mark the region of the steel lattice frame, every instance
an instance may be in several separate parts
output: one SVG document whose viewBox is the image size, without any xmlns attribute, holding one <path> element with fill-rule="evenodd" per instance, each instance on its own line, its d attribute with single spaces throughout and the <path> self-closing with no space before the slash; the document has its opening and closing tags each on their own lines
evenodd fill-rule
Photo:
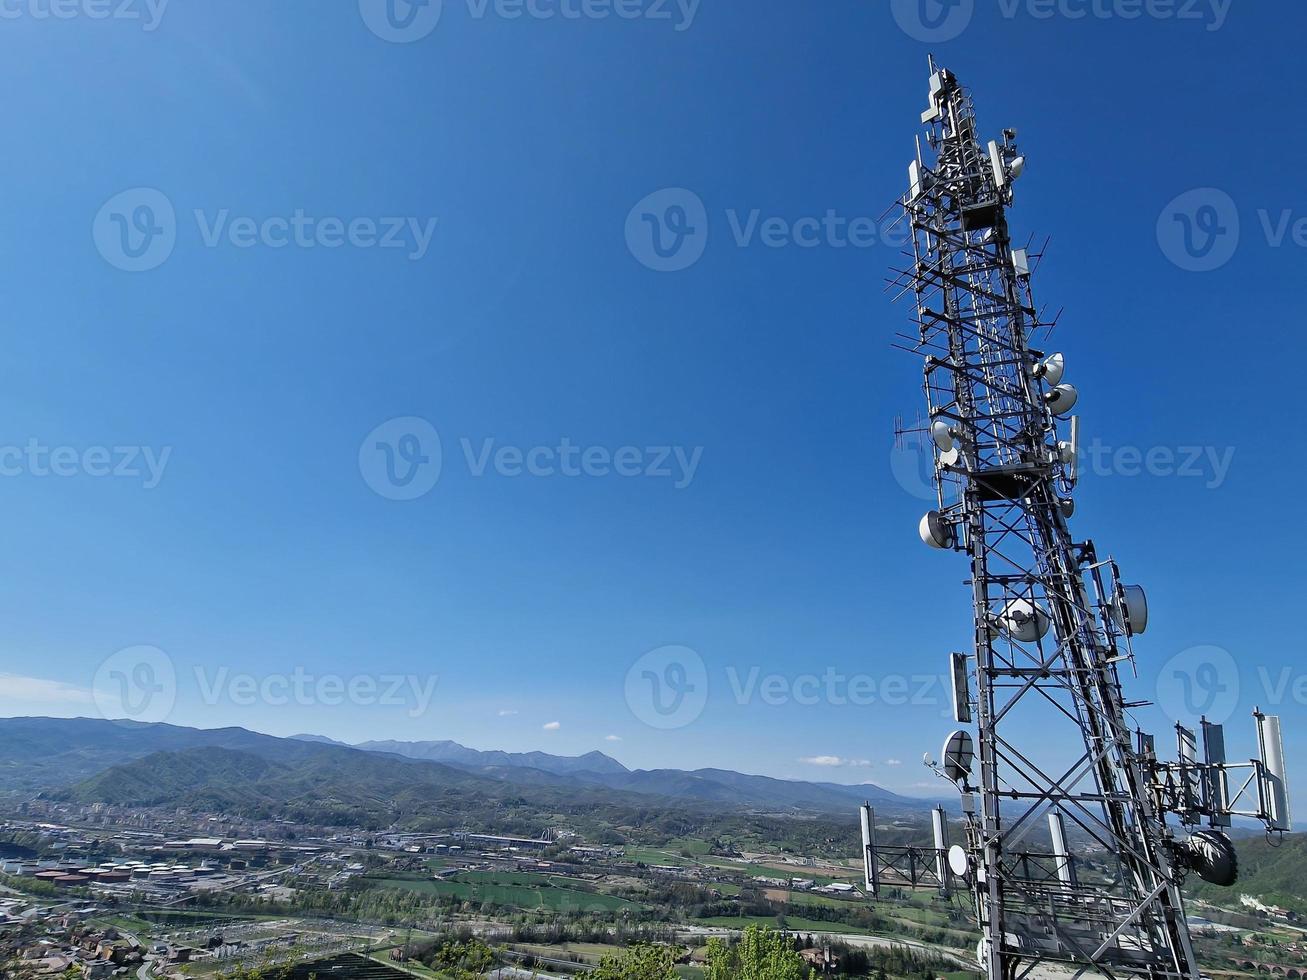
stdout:
<svg viewBox="0 0 1307 980">
<path fill-rule="evenodd" d="M 917 297 L 918 352 L 925 358 L 925 389 L 932 422 L 947 421 L 957 438 L 953 453 L 935 446 L 940 516 L 951 546 L 970 555 L 974 610 L 974 705 L 980 786 L 966 788 L 967 844 L 982 940 L 981 957 L 992 980 L 1022 977 L 1043 961 L 1070 963 L 1085 973 L 1194 979 L 1199 976 L 1177 883 L 1169 831 L 1154 807 L 1149 763 L 1135 750 L 1117 666 L 1133 657 L 1115 564 L 1099 559 L 1091 542 L 1075 541 L 1068 524 L 1074 477 L 1038 367 L 1045 355 L 1030 344 L 1042 324 L 1032 299 L 1027 258 L 1015 255 L 1006 217 L 1015 151 L 1014 134 L 1006 133 L 998 161 L 979 141 L 971 97 L 948 71 L 937 71 L 927 132 L 934 159 L 919 158 L 914 185 L 902 204 L 912 230 L 914 263 L 903 282 Z M 1063 880 L 1045 869 L 1033 874 L 1020 844 L 1054 808 L 1103 849 L 1094 880 Z M 1003 624 L 1005 610 L 1022 601 L 1047 614 L 1051 629 L 1026 643 Z M 1048 730 L 1049 745 L 1021 748 L 1019 733 L 1029 734 L 1031 719 Z M 1064 750 L 1055 765 L 1049 744 Z"/>
</svg>

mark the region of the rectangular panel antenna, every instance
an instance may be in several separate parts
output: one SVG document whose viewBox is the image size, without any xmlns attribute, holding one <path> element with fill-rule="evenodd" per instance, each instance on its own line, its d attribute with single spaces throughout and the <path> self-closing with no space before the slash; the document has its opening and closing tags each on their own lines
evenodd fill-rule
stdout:
<svg viewBox="0 0 1307 980">
<path fill-rule="evenodd" d="M 878 871 L 876 865 L 875 817 L 873 808 L 868 804 L 864 804 L 861 809 L 861 818 L 864 860 L 864 868 L 865 886 L 867 894 L 873 897 L 878 897 L 879 893 Z"/>
<path fill-rule="evenodd" d="M 972 722 L 970 687 L 967 654 L 955 652 L 951 654 L 951 673 L 954 710 L 954 719 L 961 724 L 968 724 Z"/>
<path fill-rule="evenodd" d="M 1207 767 L 1205 782 L 1205 801 L 1210 814 L 1209 823 L 1214 828 L 1231 826 L 1229 784 L 1228 774 L 1224 768 L 1227 758 L 1223 726 L 1202 719 L 1202 728 L 1205 760 Z"/>
<path fill-rule="evenodd" d="M 936 807 L 932 812 L 932 816 L 935 847 L 935 868 L 939 883 L 939 893 L 943 896 L 950 895 L 949 880 L 950 871 L 948 862 L 949 838 L 947 816 L 943 807 Z"/>
<path fill-rule="evenodd" d="M 1070 853 L 1067 843 L 1064 817 L 1060 810 L 1053 809 L 1049 811 L 1047 816 L 1054 857 L 1056 863 L 1058 879 L 1065 885 L 1073 888 L 1076 883 L 1074 870 Z"/>
<path fill-rule="evenodd" d="M 1284 752 L 1279 717 L 1263 715 L 1258 710 L 1255 714 L 1257 724 L 1261 758 L 1263 765 L 1263 778 L 1262 797 L 1265 810 L 1269 818 L 1268 828 L 1277 831 L 1290 831 L 1292 827 Z"/>
</svg>

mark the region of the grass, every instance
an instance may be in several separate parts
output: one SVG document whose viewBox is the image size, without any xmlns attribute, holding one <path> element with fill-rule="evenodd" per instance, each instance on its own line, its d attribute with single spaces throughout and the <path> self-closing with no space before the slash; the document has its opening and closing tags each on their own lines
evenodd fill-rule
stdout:
<svg viewBox="0 0 1307 980">
<path fill-rule="evenodd" d="M 629 861 L 654 866 L 670 866 L 685 867 L 692 866 L 695 862 L 687 859 L 680 855 L 679 851 L 667 850 L 645 847 L 627 847 L 625 851 L 625 858 Z"/>
<path fill-rule="evenodd" d="M 617 897 L 574 887 L 576 883 L 566 878 L 528 873 L 503 872 L 475 872 L 440 881 L 410 878 L 387 878 L 371 879 L 382 887 L 440 896 L 468 902 L 487 902 L 528 911 L 540 909 L 571 912 L 641 910 L 642 906 Z"/>
</svg>

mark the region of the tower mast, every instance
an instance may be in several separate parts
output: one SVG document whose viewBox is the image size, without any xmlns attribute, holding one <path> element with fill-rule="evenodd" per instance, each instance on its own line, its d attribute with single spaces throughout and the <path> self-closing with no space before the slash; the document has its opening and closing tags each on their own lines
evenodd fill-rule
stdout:
<svg viewBox="0 0 1307 980">
<path fill-rule="evenodd" d="M 966 844 L 948 848 L 946 820 L 936 819 L 936 862 L 899 861 L 894 848 L 876 848 L 874 813 L 862 814 L 871 893 L 887 878 L 934 884 L 946 894 L 961 880 L 972 891 L 982 938 L 977 956 L 991 980 L 1019 980 L 1044 961 L 1057 961 L 1106 976 L 1199 978 L 1180 890 L 1185 873 L 1193 869 L 1211 880 L 1234 879 L 1234 852 L 1221 829 L 1235 812 L 1261 818 L 1272 831 L 1289 828 L 1282 761 L 1248 763 L 1258 802 L 1246 811 L 1222 789 L 1228 770 L 1220 726 L 1203 725 L 1209 751 L 1201 764 L 1182 734 L 1180 763 L 1158 763 L 1151 737 L 1131 732 L 1119 669 L 1134 659 L 1132 639 L 1147 628 L 1148 608 L 1143 589 L 1122 583 L 1115 562 L 1072 531 L 1078 433 L 1076 388 L 1064 382 L 1065 358 L 1033 346 L 1043 323 L 1031 293 L 1032 255 L 1013 245 L 1006 214 L 1025 164 L 1012 129 L 982 145 L 970 93 L 932 60 L 925 149 L 919 144 L 902 207 L 912 233 L 912 269 L 902 271 L 901 284 L 913 293 L 939 505 L 920 522 L 921 538 L 933 548 L 963 552 L 970 559 L 974 633 L 971 652 L 953 655 L 957 720 L 977 727 L 955 732 L 946 746 L 942 772 L 962 791 Z M 1278 719 L 1257 719 L 1279 746 Z M 1068 833 L 1093 857 L 1072 856 Z M 1183 837 L 1165 822 L 1167 812 L 1178 814 Z M 1205 818 L 1212 830 L 1193 830 Z"/>
</svg>

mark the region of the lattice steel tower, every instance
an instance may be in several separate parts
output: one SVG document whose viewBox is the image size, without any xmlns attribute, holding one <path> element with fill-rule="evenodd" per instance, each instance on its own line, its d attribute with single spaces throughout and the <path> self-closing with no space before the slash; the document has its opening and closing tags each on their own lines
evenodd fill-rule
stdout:
<svg viewBox="0 0 1307 980">
<path fill-rule="evenodd" d="M 1078 425 L 1059 431 L 1079 398 L 1065 378 L 1064 358 L 1032 347 L 1045 323 L 1031 295 L 1032 255 L 1012 242 L 1006 214 L 1025 164 L 1011 129 L 998 141 L 981 144 L 971 97 L 951 73 L 932 63 L 926 139 L 909 171 L 910 191 L 901 203 L 912 231 L 911 264 L 897 282 L 916 299 L 914 350 L 924 358 L 924 376 L 939 503 L 920 523 L 924 543 L 970 556 L 975 631 L 972 652 L 952 655 L 956 720 L 977 728 L 953 733 L 936 768 L 962 791 L 966 843 L 950 848 L 945 814 L 936 812 L 934 848 L 877 847 L 874 812 L 863 810 L 868 891 L 875 895 L 884 884 L 970 889 L 983 938 L 977 956 L 991 980 L 1016 980 L 1048 960 L 1106 976 L 1199 977 L 1180 891 L 1186 872 L 1229 885 L 1237 874 L 1235 854 L 1223 829 L 1237 813 L 1262 820 L 1272 832 L 1290 827 L 1278 719 L 1256 715 L 1263 756 L 1244 765 L 1227 764 L 1221 727 L 1203 722 L 1203 759 L 1193 733 L 1178 724 L 1179 762 L 1159 762 L 1152 738 L 1131 729 L 1121 682 L 1120 665 L 1133 663 L 1132 637 L 1145 631 L 1149 609 L 1142 588 L 1122 584 L 1116 564 L 1072 532 Z"/>
</svg>

